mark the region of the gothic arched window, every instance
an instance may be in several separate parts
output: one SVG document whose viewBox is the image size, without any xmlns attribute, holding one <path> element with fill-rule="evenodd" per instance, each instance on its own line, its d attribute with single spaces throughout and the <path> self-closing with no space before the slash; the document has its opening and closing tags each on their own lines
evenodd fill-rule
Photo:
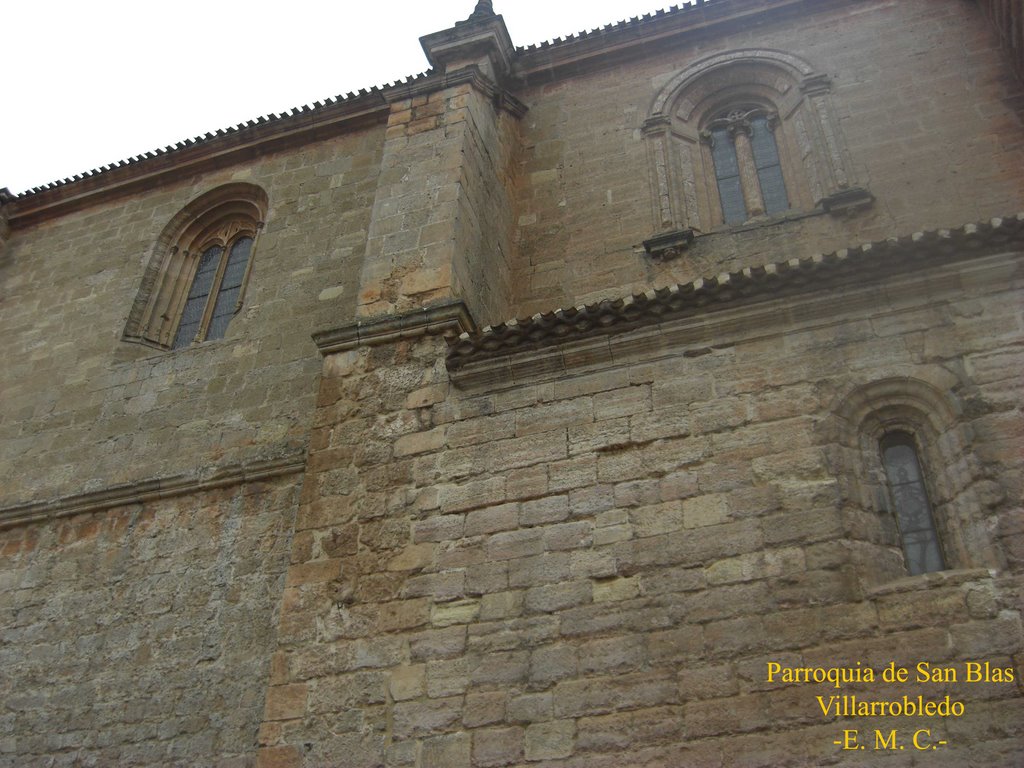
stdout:
<svg viewBox="0 0 1024 768">
<path fill-rule="evenodd" d="M 166 349 L 178 349 L 197 342 L 223 338 L 231 320 L 241 307 L 252 266 L 252 259 L 267 210 L 267 197 L 261 188 L 246 183 L 234 183 L 212 190 L 185 206 L 166 227 L 155 245 L 122 338 Z"/>
<path fill-rule="evenodd" d="M 897 431 L 884 435 L 880 442 L 881 457 L 886 477 L 889 495 L 898 527 L 907 569 L 911 576 L 945 569 L 945 563 L 929 499 L 914 437 L 907 432 Z"/>
</svg>

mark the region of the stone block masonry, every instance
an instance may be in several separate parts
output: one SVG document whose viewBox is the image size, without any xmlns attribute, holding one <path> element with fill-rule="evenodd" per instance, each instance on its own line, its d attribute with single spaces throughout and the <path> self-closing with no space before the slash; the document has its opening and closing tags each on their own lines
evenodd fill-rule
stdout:
<svg viewBox="0 0 1024 768">
<path fill-rule="evenodd" d="M 813 14 L 777 15 L 758 25 L 756 34 L 742 23 L 720 37 L 684 36 L 665 46 L 651 46 L 643 59 L 616 62 L 550 83 L 541 53 L 520 98 L 527 104 L 515 234 L 520 254 L 513 277 L 517 317 L 583 304 L 783 259 L 806 256 L 888 237 L 893 233 L 952 226 L 1024 209 L 1024 189 L 1018 169 L 1024 165 L 1019 135 L 1024 113 L 1024 99 L 989 24 L 972 4 L 915 0 L 895 3 L 818 3 Z M 868 185 L 879 203 L 855 216 L 804 216 L 763 227 L 724 228 L 704 223 L 684 259 L 653 263 L 640 244 L 657 233 L 647 152 L 640 129 L 656 91 L 676 72 L 719 51 L 757 48 L 796 52 L 829 77 L 838 120 L 854 159 L 852 171 Z"/>
<path fill-rule="evenodd" d="M 490 2 L 480 0 L 471 18 L 420 39 L 432 70 L 417 77 L 252 123 L 20 196 L 0 197 L 0 768 L 110 765 L 239 768 L 623 768 L 1024 765 L 1024 523 L 1022 250 L 1024 246 L 1024 90 L 1015 75 L 1021 18 L 1013 4 L 991 0 L 719 0 L 695 3 L 537 47 L 516 48 Z M 132 323 L 172 329 L 196 260 L 207 244 L 258 231 L 242 300 L 224 338 L 171 350 L 140 344 Z M 741 140 L 744 222 L 726 224 L 709 127 L 725 118 L 737 132 L 770 130 L 757 152 Z M 905 521 L 928 496 L 944 568 L 913 576 Z M 790 209 L 764 217 L 758 185 L 773 141 Z M 918 454 L 923 483 L 895 486 L 881 442 Z M 917 700 L 955 704 L 954 716 L 896 715 L 889 703 Z"/>
<path fill-rule="evenodd" d="M 1 327 L 6 340 L 7 363 L 0 368 L 0 389 L 4 394 L 0 420 L 0 463 L 4 468 L 3 506 L 47 500 L 139 481 L 288 456 L 305 448 L 318 366 L 310 333 L 342 315 L 353 317 L 370 211 L 380 163 L 380 133 L 367 130 L 309 146 L 300 151 L 273 153 L 248 166 L 232 168 L 161 188 L 140 201 L 109 204 L 12 232 L 0 262 L 5 288 Z M 237 180 L 257 180 L 268 192 L 272 205 L 253 260 L 253 279 L 244 310 L 232 320 L 226 339 L 171 353 L 119 340 L 151 248 L 170 218 L 200 192 Z"/>
<path fill-rule="evenodd" d="M 875 299 L 867 327 L 856 313 L 793 327 L 732 323 L 733 332 L 712 333 L 717 343 L 701 355 L 677 346 L 656 357 L 628 352 L 613 365 L 479 385 L 453 383 L 437 365 L 444 343 L 424 339 L 327 355 L 312 448 L 282 610 L 273 677 L 260 737 L 259 765 L 527 766 L 730 765 L 819 765 L 830 759 L 845 728 L 868 734 L 908 728 L 905 718 L 851 719 L 824 714 L 815 697 L 840 693 L 872 698 L 951 696 L 965 705 L 963 718 L 923 724 L 947 742 L 940 757 L 952 766 L 981 750 L 997 766 L 1022 759 L 1020 684 L 855 685 L 840 691 L 768 680 L 768 662 L 800 667 L 917 665 L 956 667 L 981 658 L 1019 674 L 1022 644 L 1018 577 L 969 566 L 920 580 L 890 580 L 881 587 L 856 553 L 829 426 L 837 401 L 852 383 L 899 375 L 941 382 L 950 367 L 978 371 L 1017 331 L 993 340 L 983 329 L 1017 323 L 1016 283 L 977 289 L 967 300 L 958 288 Z M 1010 367 L 959 384 L 965 395 L 987 403 L 1002 398 Z M 1015 487 L 1022 456 L 1009 447 L 985 458 L 1002 483 Z M 943 359 L 926 352 L 925 337 L 954 333 L 972 353 Z M 980 414 L 970 418 L 988 445 L 1009 445 L 1007 428 Z M 997 534 L 1009 552 L 1019 535 L 1011 525 Z"/>
</svg>

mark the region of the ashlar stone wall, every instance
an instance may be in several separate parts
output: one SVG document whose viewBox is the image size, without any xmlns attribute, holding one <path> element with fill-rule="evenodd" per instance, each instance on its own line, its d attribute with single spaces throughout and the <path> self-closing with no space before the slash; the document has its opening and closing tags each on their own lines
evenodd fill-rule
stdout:
<svg viewBox="0 0 1024 768">
<path fill-rule="evenodd" d="M 509 359 L 507 375 L 486 386 L 446 375 L 441 340 L 412 340 L 327 355 L 261 733 L 259 766 L 553 766 L 583 768 L 654 765 L 708 767 L 876 764 L 874 751 L 851 762 L 834 746 L 845 730 L 929 728 L 944 748 L 928 753 L 929 765 L 1010 765 L 1022 759 L 1021 495 L 1020 259 L 996 260 L 913 277 L 905 284 L 859 286 L 632 332 L 616 342 L 614 359 L 564 369 L 545 361 L 543 348 Z M 848 468 L 835 462 L 838 444 L 831 426 L 844 399 L 867 382 L 900 377 L 926 382 L 961 407 L 961 425 L 973 434 L 974 464 L 965 470 L 1003 491 L 980 496 L 970 514 L 989 523 L 992 549 L 939 574 L 879 582 L 854 552 Z M 957 683 L 802 685 L 767 679 L 768 662 L 794 667 L 910 667 L 920 663 L 961 669 Z M 964 702 L 962 718 L 846 718 L 823 714 L 814 696 L 844 694 L 885 700 L 903 694 Z M 1011 681 L 966 684 L 962 673 L 968 660 L 1014 671 Z M 884 764 L 910 767 L 922 758 L 896 750 Z"/>
<path fill-rule="evenodd" d="M 383 136 L 382 126 L 256 159 L 41 223 L 13 228 L 0 256 L 5 364 L 0 367 L 0 504 L 7 527 L 0 536 L 0 765 L 252 766 L 298 496 L 320 362 L 311 333 L 354 313 Z M 254 260 L 245 303 L 223 340 L 164 352 L 120 339 L 155 242 L 171 218 L 192 199 L 232 180 L 257 184 L 268 194 L 269 209 Z"/>
<path fill-rule="evenodd" d="M 515 164 L 519 143 L 515 117 L 494 103 L 493 85 L 471 75 L 455 85 L 395 101 L 391 107 L 367 248 L 360 278 L 358 315 L 369 318 L 400 314 L 456 297 L 465 301 L 476 319 L 483 324 L 505 320 L 511 311 L 509 278 L 513 256 L 511 239 Z"/>
<path fill-rule="evenodd" d="M 1012 214 L 1024 208 L 1024 150 L 1019 139 L 1024 121 L 1024 90 L 1007 65 L 997 34 L 975 4 L 951 0 L 870 1 L 815 3 L 814 12 L 773 10 L 757 21 L 718 25 L 711 34 L 696 27 L 690 34 L 644 47 L 644 58 L 611 58 L 552 74 L 542 51 L 523 56 L 526 85 L 517 95 L 530 108 L 522 120 L 524 146 L 517 203 L 516 318 L 623 295 L 770 262 L 830 251 L 903 233 L 945 227 Z M 773 50 L 800 57 L 828 80 L 842 141 L 849 152 L 851 183 L 865 186 L 875 197 L 874 205 L 849 215 L 811 215 L 735 227 L 703 227 L 684 257 L 664 264 L 650 259 L 641 244 L 659 232 L 653 211 L 657 194 L 642 128 L 655 98 L 668 81 L 693 63 L 716 54 L 750 49 Z"/>
<path fill-rule="evenodd" d="M 547 70 L 547 49 L 514 53 L 496 38 L 490 69 L 462 61 L 371 102 L 359 129 L 289 150 L 281 133 L 246 161 L 28 226 L 13 220 L 0 234 L 0 332 L 5 340 L 0 409 L 0 615 L 0 762 L 12 765 L 429 766 L 447 767 L 793 766 L 858 763 L 836 755 L 843 728 L 904 729 L 907 722 L 826 715 L 814 699 L 837 690 L 766 679 L 767 667 L 991 664 L 1014 679 L 974 684 L 950 680 L 899 689 L 852 683 L 841 694 L 954 697 L 967 713 L 931 724 L 945 743 L 928 765 L 1010 765 L 1024 760 L 1021 603 L 1023 550 L 1020 253 L 923 260 L 891 282 L 874 275 L 773 300 L 766 298 L 556 349 L 540 342 L 480 377 L 446 370 L 444 341 L 415 335 L 414 313 L 448 322 L 442 303 L 463 300 L 479 325 L 870 241 L 1024 209 L 1022 93 L 983 14 L 960 0 L 826 0 L 765 9 L 757 24 L 723 23 L 649 46 L 642 59 L 623 53 Z M 816 211 L 700 233 L 683 257 L 663 264 L 642 253 L 653 231 L 652 183 L 642 128 L 654 97 L 683 69 L 712 54 L 751 48 L 792 51 L 827 79 L 852 178 L 874 195 L 874 204 L 839 217 Z M 120 340 L 155 239 L 189 200 L 234 180 L 259 185 L 270 199 L 244 307 L 223 340 L 165 353 Z M 950 426 L 940 436 L 936 508 L 957 542 L 949 571 L 907 579 L 877 496 L 878 470 L 836 417 L 873 382 L 914 381 L 941 401 Z M 340 330 L 321 361 L 312 332 Z M 921 764 L 913 751 L 884 756 L 893 767 Z"/>
</svg>

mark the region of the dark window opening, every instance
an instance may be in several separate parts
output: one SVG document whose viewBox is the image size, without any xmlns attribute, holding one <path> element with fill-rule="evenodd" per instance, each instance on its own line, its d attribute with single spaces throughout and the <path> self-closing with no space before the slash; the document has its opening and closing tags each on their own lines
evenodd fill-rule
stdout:
<svg viewBox="0 0 1024 768">
<path fill-rule="evenodd" d="M 238 301 L 245 275 L 253 242 L 251 237 L 245 236 L 236 240 L 228 251 L 220 245 L 213 245 L 203 250 L 172 346 L 174 350 L 195 342 L 224 338 L 230 320 L 238 310 Z"/>
<path fill-rule="evenodd" d="M 880 443 L 881 453 L 908 571 L 912 575 L 944 570 L 946 568 L 913 436 L 904 432 L 894 432 L 884 436 Z"/>
</svg>

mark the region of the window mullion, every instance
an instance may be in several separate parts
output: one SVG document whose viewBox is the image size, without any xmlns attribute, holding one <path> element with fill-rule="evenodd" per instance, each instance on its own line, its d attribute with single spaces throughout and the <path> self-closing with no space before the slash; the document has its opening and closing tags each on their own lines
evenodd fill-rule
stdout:
<svg viewBox="0 0 1024 768">
<path fill-rule="evenodd" d="M 749 218 L 764 215 L 765 207 L 761 192 L 756 164 L 751 144 L 750 125 L 745 121 L 731 127 L 735 145 L 741 185 Z"/>
</svg>

